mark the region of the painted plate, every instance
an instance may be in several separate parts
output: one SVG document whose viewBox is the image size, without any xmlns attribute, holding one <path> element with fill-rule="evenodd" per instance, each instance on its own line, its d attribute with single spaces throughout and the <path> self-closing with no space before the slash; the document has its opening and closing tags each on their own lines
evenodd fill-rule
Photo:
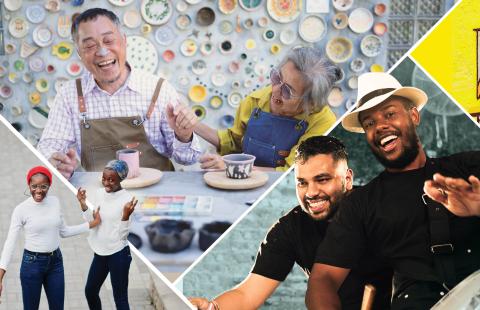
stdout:
<svg viewBox="0 0 480 310">
<path fill-rule="evenodd" d="M 279 38 L 282 44 L 287 45 L 293 44 L 297 38 L 297 33 L 291 29 L 289 28 L 288 28 L 281 30 Z"/>
<path fill-rule="evenodd" d="M 28 20 L 32 23 L 36 24 L 40 23 L 45 19 L 46 15 L 46 11 L 44 7 L 38 4 L 33 4 L 35 5 L 31 5 L 26 8 L 25 14 Z"/>
<path fill-rule="evenodd" d="M 349 78 L 347 83 L 350 88 L 353 89 L 353 90 L 358 88 L 358 76 L 354 75 Z"/>
<path fill-rule="evenodd" d="M 23 4 L 23 0 L 5 0 L 4 3 L 5 8 L 10 11 L 15 11 L 19 10 L 22 6 Z"/>
<path fill-rule="evenodd" d="M 26 20 L 21 17 L 15 17 L 10 21 L 9 26 L 9 31 L 12 36 L 16 38 L 21 38 L 25 37 L 28 33 L 28 23 Z"/>
<path fill-rule="evenodd" d="M 210 107 L 213 109 L 220 109 L 223 104 L 223 99 L 219 96 L 214 96 L 210 98 L 209 103 Z"/>
<path fill-rule="evenodd" d="M 226 20 L 224 20 L 219 23 L 219 29 L 220 33 L 225 34 L 223 35 L 230 34 L 233 30 L 233 25 L 230 21 Z"/>
<path fill-rule="evenodd" d="M 207 95 L 207 91 L 205 87 L 201 85 L 197 84 L 198 85 L 193 85 L 189 90 L 188 95 L 190 99 L 191 100 L 196 103 L 200 103 L 204 101 L 206 99 Z"/>
<path fill-rule="evenodd" d="M 120 7 L 129 5 L 130 4 L 135 1 L 133 0 L 108 0 L 110 3 L 116 6 L 120 6 Z"/>
<path fill-rule="evenodd" d="M 54 34 L 52 30 L 45 24 L 41 24 L 36 27 L 33 31 L 32 36 L 33 40 L 37 45 L 41 47 L 45 47 L 51 45 L 53 42 L 54 38 Z"/>
<path fill-rule="evenodd" d="M 72 24 L 71 20 L 72 20 L 70 16 L 66 15 L 61 15 L 58 17 L 57 26 L 57 31 L 59 36 L 63 38 L 69 38 L 71 34 L 70 32 L 71 28 L 71 24 Z"/>
<path fill-rule="evenodd" d="M 340 29 L 338 30 L 345 29 L 348 25 L 348 16 L 347 14 L 343 12 L 338 12 L 340 13 L 335 14 L 332 19 L 332 24 L 335 29 Z"/>
<path fill-rule="evenodd" d="M 175 40 L 176 36 L 173 30 L 170 26 L 165 25 L 165 26 L 160 27 L 156 30 L 155 35 L 155 39 L 159 45 L 167 46 L 170 45 Z"/>
<path fill-rule="evenodd" d="M 334 37 L 327 42 L 326 49 L 326 53 L 328 58 L 332 61 L 336 63 L 342 63 L 347 61 L 352 55 L 353 50 L 353 46 L 352 42 L 348 38 L 342 37 Z"/>
<path fill-rule="evenodd" d="M 44 112 L 43 109 L 39 111 L 36 107 L 35 109 L 31 109 L 28 116 L 28 120 L 30 124 L 34 127 L 39 129 L 43 129 L 46 125 L 47 121 L 47 117 L 44 116 L 40 111 Z"/>
<path fill-rule="evenodd" d="M 228 102 L 230 106 L 234 108 L 238 108 L 243 98 L 241 94 L 238 92 L 231 92 L 228 96 Z"/>
<path fill-rule="evenodd" d="M 140 15 L 137 10 L 133 10 L 133 9 L 125 12 L 123 16 L 123 21 L 126 27 L 133 29 L 138 27 L 141 25 L 142 19 Z"/>
<path fill-rule="evenodd" d="M 276 21 L 280 23 L 288 23 L 292 22 L 297 19 L 301 12 L 301 0 L 267 0 L 267 10 L 271 18 Z"/>
<path fill-rule="evenodd" d="M 226 83 L 226 79 L 225 75 L 221 72 L 213 72 L 211 76 L 211 81 L 213 85 L 217 87 L 221 87 L 225 85 Z"/>
<path fill-rule="evenodd" d="M 328 104 L 332 107 L 337 107 L 341 106 L 344 100 L 344 95 L 342 89 L 339 87 L 333 86 L 327 98 L 327 100 Z"/>
<path fill-rule="evenodd" d="M 375 57 L 379 55 L 382 50 L 383 44 L 382 40 L 378 36 L 374 35 L 366 35 L 361 41 L 360 47 L 361 51 L 365 56 L 370 57 Z"/>
<path fill-rule="evenodd" d="M 353 72 L 358 73 L 364 70 L 365 68 L 365 63 L 363 59 L 359 58 L 356 58 L 352 60 L 350 64 L 350 68 Z"/>
<path fill-rule="evenodd" d="M 332 2 L 335 9 L 339 11 L 345 11 L 349 10 L 352 6 L 354 2 L 354 0 L 333 0 Z"/>
<path fill-rule="evenodd" d="M 43 93 L 47 92 L 49 89 L 50 88 L 48 80 L 44 78 L 43 78 L 36 80 L 35 84 L 35 88 L 36 88 L 38 92 Z"/>
<path fill-rule="evenodd" d="M 133 68 L 145 71 L 150 73 L 154 73 L 157 67 L 159 59 L 157 50 L 153 44 L 147 39 L 143 37 L 137 36 L 128 36 L 127 39 L 127 61 Z"/>
<path fill-rule="evenodd" d="M 66 59 L 70 58 L 74 50 L 74 49 L 73 45 L 69 42 L 65 41 L 63 41 L 52 47 L 52 54 L 62 60 L 66 60 Z"/>
<path fill-rule="evenodd" d="M 207 65 L 205 61 L 201 59 L 197 60 L 195 60 L 192 64 L 192 72 L 197 75 L 202 75 L 206 72 L 207 68 Z"/>
<path fill-rule="evenodd" d="M 72 76 L 78 76 L 82 73 L 83 69 L 83 65 L 80 61 L 74 60 L 72 62 L 71 61 L 67 67 L 67 72 Z"/>
<path fill-rule="evenodd" d="M 169 0 L 142 0 L 141 8 L 141 12 L 142 16 L 146 22 L 152 25 L 161 25 L 167 23 L 172 14 L 173 10 L 173 6 Z"/>
<path fill-rule="evenodd" d="M 181 30 L 184 30 L 189 28 L 191 24 L 192 21 L 190 16 L 186 14 L 181 14 L 180 16 L 179 14 L 175 21 L 176 26 Z"/>
<path fill-rule="evenodd" d="M 311 43 L 317 42 L 321 40 L 325 35 L 327 31 L 327 27 L 325 22 L 321 16 L 315 15 L 310 15 L 303 19 L 299 24 L 299 33 L 301 38 L 305 41 Z"/>
<path fill-rule="evenodd" d="M 234 12 L 238 5 L 238 1 L 236 0 L 219 0 L 218 3 L 218 7 L 219 11 L 226 15 L 230 14 Z"/>
<path fill-rule="evenodd" d="M 187 39 L 182 42 L 180 48 L 181 53 L 185 56 L 190 57 L 196 54 L 198 47 L 196 43 L 196 42 L 191 39 Z"/>
<path fill-rule="evenodd" d="M 263 1 L 264 0 L 239 0 L 239 3 L 242 8 L 247 11 L 253 11 L 257 10 L 262 7 Z"/>
<path fill-rule="evenodd" d="M 44 70 L 45 68 L 45 63 L 42 57 L 37 56 L 33 56 L 31 57 L 30 57 L 28 62 L 30 70 L 34 72 L 40 72 Z"/>
<path fill-rule="evenodd" d="M 358 33 L 364 33 L 368 31 L 372 28 L 374 21 L 374 19 L 372 14 L 368 9 L 362 8 L 357 8 L 350 13 L 349 18 L 349 26 L 352 31 Z"/>
</svg>

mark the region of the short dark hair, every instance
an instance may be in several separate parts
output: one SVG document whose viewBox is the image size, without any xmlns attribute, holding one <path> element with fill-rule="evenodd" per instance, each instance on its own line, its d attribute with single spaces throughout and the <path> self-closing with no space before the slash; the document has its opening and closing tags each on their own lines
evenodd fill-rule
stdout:
<svg viewBox="0 0 480 310">
<path fill-rule="evenodd" d="M 78 32 L 78 28 L 80 23 L 89 21 L 94 20 L 99 16 L 104 16 L 111 20 L 115 25 L 120 26 L 120 21 L 117 15 L 111 11 L 103 8 L 92 8 L 83 12 L 76 17 L 72 22 L 71 31 L 71 36 L 75 42 Z"/>
<path fill-rule="evenodd" d="M 348 155 L 346 151 L 345 146 L 341 141 L 336 138 L 332 136 L 315 136 L 307 139 L 301 142 L 296 151 L 295 158 L 295 162 L 299 162 L 303 163 L 309 159 L 309 158 L 320 154 L 331 155 L 335 162 L 342 160 L 348 161 Z"/>
</svg>

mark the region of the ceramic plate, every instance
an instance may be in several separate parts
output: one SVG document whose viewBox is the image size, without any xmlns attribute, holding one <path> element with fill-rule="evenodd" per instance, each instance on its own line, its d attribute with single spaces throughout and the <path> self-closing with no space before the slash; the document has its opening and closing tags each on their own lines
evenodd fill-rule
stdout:
<svg viewBox="0 0 480 310">
<path fill-rule="evenodd" d="M 172 3 L 168 0 L 142 0 L 141 9 L 141 13 L 143 17 L 146 22 L 152 25 L 161 25 L 167 23 L 172 14 L 173 10 Z"/>
<path fill-rule="evenodd" d="M 40 72 L 44 70 L 45 68 L 45 62 L 44 62 L 42 57 L 37 56 L 33 56 L 29 58 L 29 67 L 31 71 L 36 72 Z"/>
<path fill-rule="evenodd" d="M 207 68 L 207 65 L 205 61 L 200 59 L 201 60 L 197 60 L 192 63 L 192 72 L 197 75 L 202 75 L 206 72 Z"/>
<path fill-rule="evenodd" d="M 348 16 L 347 14 L 343 12 L 338 12 L 340 13 L 335 14 L 332 19 L 332 23 L 334 28 L 339 30 L 344 29 L 348 26 Z"/>
<path fill-rule="evenodd" d="M 191 24 L 191 20 L 190 16 L 185 14 L 180 14 L 176 19 L 175 23 L 177 27 L 181 30 L 184 30 L 189 28 Z"/>
<path fill-rule="evenodd" d="M 46 11 L 44 7 L 38 4 L 34 4 L 27 7 L 25 13 L 26 16 L 29 21 L 36 24 L 40 23 L 45 19 L 46 15 Z"/>
<path fill-rule="evenodd" d="M 58 17 L 57 26 L 57 31 L 59 36 L 63 38 L 69 38 L 71 34 L 70 32 L 71 28 L 71 17 L 67 15 L 61 15 Z"/>
<path fill-rule="evenodd" d="M 73 45 L 69 42 L 65 41 L 63 41 L 52 47 L 52 54 L 62 60 L 66 60 L 66 59 L 70 58 L 74 50 L 74 49 Z"/>
<path fill-rule="evenodd" d="M 214 48 L 211 42 L 203 42 L 200 47 L 200 52 L 201 50 L 202 55 L 206 56 L 210 55 L 213 51 L 213 47 Z"/>
<path fill-rule="evenodd" d="M 5 0 L 4 3 L 5 8 L 10 11 L 15 11 L 19 10 L 22 6 L 23 4 L 23 0 Z"/>
<path fill-rule="evenodd" d="M 165 25 L 165 26 L 160 27 L 156 30 L 155 35 L 155 39 L 159 45 L 167 46 L 170 45 L 175 40 L 176 36 L 173 30 L 170 26 Z"/>
<path fill-rule="evenodd" d="M 365 68 L 365 62 L 360 58 L 356 58 L 352 60 L 350 64 L 350 68 L 353 72 L 358 73 L 364 70 Z"/>
<path fill-rule="evenodd" d="M 188 5 L 186 2 L 182 1 L 178 1 L 176 4 L 176 7 L 177 11 L 182 13 L 187 11 L 189 6 Z"/>
<path fill-rule="evenodd" d="M 225 34 L 223 35 L 230 34 L 233 30 L 233 25 L 230 21 L 226 20 L 224 20 L 219 23 L 219 29 L 220 33 Z"/>
<path fill-rule="evenodd" d="M 38 79 L 35 83 L 35 87 L 40 93 L 44 93 L 48 91 L 49 89 L 49 85 L 48 81 L 44 78 L 40 78 L 42 79 Z"/>
<path fill-rule="evenodd" d="M 9 85 L 5 84 L 1 84 L 3 85 L 0 85 L 0 97 L 4 98 L 8 98 L 13 94 L 13 90 L 12 89 Z"/>
<path fill-rule="evenodd" d="M 301 11 L 301 0 L 291 0 L 287 1 L 283 0 L 267 0 L 267 9 L 268 13 L 272 19 L 280 23 L 289 23 L 294 21 L 300 15 Z"/>
<path fill-rule="evenodd" d="M 349 88 L 353 89 L 357 89 L 358 87 L 358 78 L 355 74 L 354 76 L 351 76 L 348 80 L 348 84 Z"/>
<path fill-rule="evenodd" d="M 83 69 L 83 64 L 79 61 L 73 60 L 75 61 L 70 62 L 70 63 L 67 67 L 67 72 L 72 76 L 78 76 L 82 73 Z"/>
<path fill-rule="evenodd" d="M 123 16 L 123 21 L 126 27 L 131 28 L 131 29 L 136 28 L 140 26 L 142 21 L 141 17 L 137 10 L 129 10 L 125 12 Z"/>
<path fill-rule="evenodd" d="M 187 3 L 193 5 L 201 2 L 203 0 L 185 0 Z"/>
<path fill-rule="evenodd" d="M 378 36 L 374 35 L 366 35 L 361 41 L 360 47 L 361 51 L 365 56 L 370 57 L 375 57 L 379 55 L 382 50 L 383 45 L 382 41 Z"/>
<path fill-rule="evenodd" d="M 349 10 L 352 6 L 354 2 L 354 0 L 333 0 L 333 5 L 336 10 L 341 11 L 345 11 Z"/>
<path fill-rule="evenodd" d="M 349 26 L 351 30 L 357 33 L 364 33 L 368 31 L 372 28 L 374 20 L 372 13 L 367 9 L 363 8 L 357 8 L 350 13 L 349 20 Z"/>
<path fill-rule="evenodd" d="M 206 111 L 205 107 L 204 107 L 200 105 L 196 105 L 192 106 L 192 109 L 195 114 L 199 120 L 203 120 L 204 119 L 206 115 Z"/>
<path fill-rule="evenodd" d="M 217 87 L 221 87 L 225 85 L 226 81 L 226 79 L 225 75 L 221 72 L 213 72 L 211 76 L 211 81 L 213 85 Z"/>
<path fill-rule="evenodd" d="M 15 17 L 10 21 L 9 26 L 9 31 L 12 36 L 16 38 L 21 38 L 25 37 L 28 33 L 28 22 L 24 19 L 21 17 Z"/>
<path fill-rule="evenodd" d="M 353 46 L 352 42 L 348 39 L 344 37 L 334 37 L 327 42 L 326 49 L 326 53 L 329 59 L 336 63 L 342 63 L 348 60 L 352 56 Z"/>
<path fill-rule="evenodd" d="M 228 102 L 231 107 L 236 108 L 240 105 L 240 101 L 241 102 L 243 98 L 241 94 L 238 92 L 231 92 L 228 97 Z"/>
<path fill-rule="evenodd" d="M 230 14 L 237 8 L 238 4 L 237 0 L 219 0 L 218 3 L 218 9 L 224 14 Z"/>
<path fill-rule="evenodd" d="M 207 91 L 205 87 L 197 84 L 198 85 L 193 85 L 189 90 L 188 94 L 190 99 L 191 100 L 196 103 L 200 103 L 204 101 L 205 100 L 207 95 Z"/>
<path fill-rule="evenodd" d="M 387 25 L 385 23 L 381 22 L 374 24 L 373 32 L 377 35 L 379 36 L 383 36 L 387 31 Z"/>
<path fill-rule="evenodd" d="M 385 13 L 387 9 L 387 6 L 383 3 L 377 3 L 374 7 L 374 11 L 377 16 L 383 16 Z"/>
<path fill-rule="evenodd" d="M 384 67 L 382 65 L 375 63 L 370 66 L 370 71 L 373 72 L 384 72 Z"/>
<path fill-rule="evenodd" d="M 40 111 L 47 113 L 41 110 L 39 111 L 36 109 L 31 109 L 28 116 L 28 120 L 30 124 L 34 127 L 39 129 L 43 129 L 46 125 L 47 121 L 47 117 L 44 116 Z"/>
<path fill-rule="evenodd" d="M 239 3 L 242 8 L 247 11 L 253 11 L 257 10 L 262 7 L 263 1 L 264 0 L 239 0 Z"/>
<path fill-rule="evenodd" d="M 293 44 L 293 42 L 297 39 L 297 35 L 296 32 L 289 28 L 285 29 L 283 29 L 280 33 L 280 37 L 279 37 L 282 44 L 287 45 Z"/>
<path fill-rule="evenodd" d="M 132 3 L 133 2 L 135 1 L 133 0 L 108 0 L 110 3 L 116 6 L 126 6 Z"/>
<path fill-rule="evenodd" d="M 51 45 L 54 39 L 54 34 L 52 30 L 45 24 L 41 24 L 36 27 L 33 31 L 32 37 L 34 42 L 39 46 L 41 47 L 45 47 Z"/>
<path fill-rule="evenodd" d="M 326 24 L 324 20 L 320 16 L 316 15 L 310 15 L 303 19 L 299 24 L 299 32 L 300 36 L 304 41 L 312 43 L 320 41 L 324 36 L 327 30 Z"/>
<path fill-rule="evenodd" d="M 214 96 L 210 98 L 209 104 L 212 109 L 219 109 L 223 105 L 223 101 L 221 97 L 219 96 Z"/>
<path fill-rule="evenodd" d="M 157 51 L 154 45 L 147 39 L 143 37 L 137 36 L 128 36 L 127 39 L 127 61 L 133 68 L 142 70 L 150 73 L 154 73 L 157 67 L 159 58 Z"/>
<path fill-rule="evenodd" d="M 333 107 L 338 107 L 343 104 L 344 98 L 344 97 L 342 89 L 340 87 L 336 87 L 334 86 L 330 92 L 327 99 L 328 104 Z"/>
<path fill-rule="evenodd" d="M 196 42 L 191 39 L 188 39 L 183 41 L 180 47 L 180 50 L 183 55 L 189 57 L 195 55 L 198 49 Z"/>
</svg>

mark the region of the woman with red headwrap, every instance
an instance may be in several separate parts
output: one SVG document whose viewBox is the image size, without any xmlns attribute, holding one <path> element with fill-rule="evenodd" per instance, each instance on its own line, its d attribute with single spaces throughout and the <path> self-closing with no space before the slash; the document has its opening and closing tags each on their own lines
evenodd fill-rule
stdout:
<svg viewBox="0 0 480 310">
<path fill-rule="evenodd" d="M 40 300 L 42 286 L 44 287 L 50 309 L 60 310 L 64 308 L 64 295 L 65 287 L 62 255 L 59 248 L 60 237 L 65 238 L 83 233 L 96 226 L 102 221 L 95 211 L 94 219 L 90 222 L 68 227 L 64 221 L 59 200 L 54 196 L 47 195 L 52 182 L 52 174 L 46 167 L 38 166 L 31 169 L 27 175 L 27 182 L 31 197 L 21 203 L 14 209 L 8 234 L 0 259 L 0 294 L 1 296 L 3 278 L 13 253 L 19 233 L 23 229 L 25 237 L 25 245 L 20 272 L 24 310 L 38 309 Z"/>
</svg>

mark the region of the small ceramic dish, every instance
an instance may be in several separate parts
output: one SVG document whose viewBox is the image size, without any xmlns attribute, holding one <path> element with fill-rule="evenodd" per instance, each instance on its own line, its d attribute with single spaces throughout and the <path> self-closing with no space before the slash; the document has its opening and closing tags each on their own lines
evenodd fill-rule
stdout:
<svg viewBox="0 0 480 310">
<path fill-rule="evenodd" d="M 200 76 L 204 74 L 206 74 L 205 73 L 207 69 L 207 65 L 205 61 L 201 59 L 197 60 L 196 60 L 192 63 L 192 67 L 191 68 L 193 73 Z"/>
<path fill-rule="evenodd" d="M 181 30 L 185 30 L 189 28 L 191 24 L 192 21 L 190 16 L 186 14 L 179 14 L 175 21 L 175 25 Z"/>
<path fill-rule="evenodd" d="M 337 107 L 341 106 L 344 100 L 344 97 L 342 89 L 340 87 L 334 86 L 331 90 L 327 98 L 327 100 L 328 104 L 332 107 Z"/>
<path fill-rule="evenodd" d="M 357 8 L 350 13 L 349 18 L 349 26 L 352 31 L 356 33 L 364 33 L 368 31 L 372 28 L 374 21 L 374 19 L 372 13 L 368 10 L 364 8 Z"/>
<path fill-rule="evenodd" d="M 13 93 L 13 88 L 6 84 L 2 84 L 1 86 L 0 84 L 0 97 L 5 99 L 11 97 Z"/>
<path fill-rule="evenodd" d="M 234 92 L 236 91 L 232 92 L 228 95 L 228 102 L 231 107 L 236 108 L 240 105 L 240 103 L 242 100 L 242 95 L 238 92 Z"/>
<path fill-rule="evenodd" d="M 207 250 L 231 225 L 233 223 L 229 222 L 215 221 L 203 225 L 199 231 L 199 248 L 203 251 Z"/>
<path fill-rule="evenodd" d="M 332 2 L 335 9 L 339 11 L 345 11 L 349 10 L 352 6 L 354 2 L 354 0 L 333 0 Z"/>
<path fill-rule="evenodd" d="M 378 36 L 383 36 L 387 31 L 387 27 L 386 23 L 380 22 L 379 22 L 374 25 L 373 30 L 374 34 L 376 34 Z"/>
<path fill-rule="evenodd" d="M 204 107 L 200 105 L 194 105 L 193 107 L 192 105 L 192 110 L 195 114 L 199 121 L 204 119 L 206 115 L 206 111 L 205 107 Z"/>
<path fill-rule="evenodd" d="M 36 27 L 33 31 L 32 36 L 33 40 L 38 46 L 42 47 L 46 47 L 52 44 L 54 39 L 54 34 L 52 30 L 45 24 L 41 24 Z"/>
<path fill-rule="evenodd" d="M 147 234 L 151 248 L 155 251 L 162 253 L 174 253 L 182 251 L 189 247 L 195 234 L 195 230 L 192 227 L 192 222 L 183 220 L 161 219 L 144 227 Z"/>
<path fill-rule="evenodd" d="M 271 29 L 268 29 L 263 32 L 263 39 L 267 41 L 271 41 L 272 40 L 276 37 L 276 33 L 275 30 Z"/>
<path fill-rule="evenodd" d="M 217 87 L 221 87 L 225 85 L 226 83 L 226 79 L 225 75 L 221 72 L 213 72 L 211 76 L 211 81 L 213 85 Z"/>
<path fill-rule="evenodd" d="M 173 43 L 174 39 L 175 41 L 176 36 L 173 30 L 170 26 L 166 25 L 163 26 L 158 28 L 155 32 L 155 39 L 157 43 L 164 46 L 168 46 Z"/>
<path fill-rule="evenodd" d="M 137 10 L 133 10 L 133 9 L 125 12 L 123 16 L 123 21 L 126 27 L 131 28 L 131 29 L 138 28 L 141 24 L 142 20 L 141 16 Z"/>
<path fill-rule="evenodd" d="M 238 179 L 245 179 L 249 177 L 252 171 L 253 165 L 256 158 L 254 155 L 246 154 L 229 154 L 222 157 L 226 167 L 226 174 L 227 178 Z"/>
<path fill-rule="evenodd" d="M 354 75 L 349 78 L 347 83 L 350 89 L 354 90 L 358 88 L 358 76 Z"/>
<path fill-rule="evenodd" d="M 269 21 L 267 17 L 265 16 L 263 16 L 259 18 L 257 22 L 258 26 L 263 28 L 267 26 L 269 23 Z"/>
<path fill-rule="evenodd" d="M 370 57 L 374 57 L 378 56 L 381 52 L 382 51 L 383 43 L 381 39 L 377 36 L 375 35 L 367 35 L 361 40 L 360 47 L 361 51 L 365 56 Z"/>
<path fill-rule="evenodd" d="M 334 28 L 340 30 L 345 29 L 348 25 L 348 16 L 346 13 L 342 12 L 339 12 L 335 14 L 332 19 L 332 24 Z"/>
<path fill-rule="evenodd" d="M 224 128 L 231 128 L 233 126 L 234 122 L 234 117 L 231 115 L 227 115 L 229 114 L 222 116 L 220 120 L 220 125 Z"/>
<path fill-rule="evenodd" d="M 31 71 L 36 72 L 40 72 L 44 70 L 45 68 L 45 64 L 42 57 L 38 56 L 33 56 L 29 58 L 29 60 L 28 64 Z"/>
<path fill-rule="evenodd" d="M 202 55 L 206 56 L 210 55 L 213 51 L 214 49 L 212 43 L 208 41 L 209 42 L 203 42 L 200 47 L 200 51 Z"/>
<path fill-rule="evenodd" d="M 365 62 L 360 58 L 356 58 L 352 60 L 350 64 L 350 68 L 353 72 L 358 73 L 364 70 L 365 68 Z"/>
<path fill-rule="evenodd" d="M 37 24 L 43 22 L 46 16 L 46 11 L 44 7 L 38 4 L 34 4 L 28 6 L 25 11 L 25 14 L 28 20 L 32 23 Z"/>
<path fill-rule="evenodd" d="M 375 63 L 370 66 L 370 72 L 384 72 L 385 70 L 383 66 L 379 64 Z"/>
<path fill-rule="evenodd" d="M 298 31 L 301 38 L 305 41 L 310 43 L 314 43 L 320 41 L 325 35 L 327 31 L 327 26 L 325 22 L 321 16 L 317 15 L 309 15 L 302 20 L 299 25 L 299 29 Z"/>
<path fill-rule="evenodd" d="M 223 103 L 223 101 L 221 97 L 219 96 L 214 96 L 210 98 L 209 103 L 210 107 L 213 109 L 220 109 L 222 107 Z"/>
<path fill-rule="evenodd" d="M 218 3 L 218 8 L 221 13 L 228 15 L 234 12 L 238 5 L 238 1 L 236 0 L 219 0 Z"/>
<path fill-rule="evenodd" d="M 386 12 L 387 8 L 386 4 L 382 3 L 377 3 L 374 7 L 374 13 L 378 16 L 383 16 Z"/>
<path fill-rule="evenodd" d="M 245 48 L 248 50 L 252 50 L 256 48 L 256 41 L 253 39 L 247 39 L 245 43 Z"/>
<path fill-rule="evenodd" d="M 186 39 L 181 43 L 180 50 L 183 55 L 189 57 L 195 55 L 198 49 L 196 42 L 191 39 Z"/>
<path fill-rule="evenodd" d="M 47 79 L 43 78 L 39 79 L 35 82 L 35 88 L 36 88 L 38 92 L 43 93 L 47 92 L 49 89 L 49 83 Z"/>
<path fill-rule="evenodd" d="M 288 28 L 281 30 L 279 37 L 281 43 L 285 45 L 289 45 L 294 43 L 297 38 L 297 35 L 295 31 L 289 28 Z"/>
<path fill-rule="evenodd" d="M 219 23 L 219 29 L 220 33 L 226 35 L 232 33 L 234 28 L 232 23 L 231 22 L 227 20 L 224 20 Z"/>
<path fill-rule="evenodd" d="M 175 57 L 175 53 L 171 50 L 165 50 L 162 54 L 162 59 L 166 62 L 168 63 L 172 61 Z"/>
<path fill-rule="evenodd" d="M 219 45 L 220 52 L 223 54 L 228 54 L 232 52 L 233 48 L 233 44 L 230 40 L 226 40 L 222 42 Z"/>
<path fill-rule="evenodd" d="M 201 85 L 197 84 L 198 85 L 193 85 L 189 90 L 188 95 L 191 101 L 195 102 L 196 103 L 200 103 L 204 101 L 206 99 L 207 95 L 207 91 L 205 87 Z"/>
<path fill-rule="evenodd" d="M 215 14 L 214 10 L 209 7 L 203 7 L 197 11 L 196 17 L 196 21 L 198 25 L 203 26 L 208 26 L 213 24 L 215 20 Z"/>
<path fill-rule="evenodd" d="M 328 58 L 332 61 L 336 63 L 341 63 L 345 62 L 352 56 L 353 50 L 353 46 L 352 41 L 347 38 L 343 37 L 334 37 L 327 42 L 326 49 L 326 53 Z"/>
<path fill-rule="evenodd" d="M 83 66 L 81 62 L 79 61 L 73 60 L 67 67 L 67 73 L 71 75 L 72 76 L 78 76 L 82 73 L 83 69 Z"/>
</svg>

